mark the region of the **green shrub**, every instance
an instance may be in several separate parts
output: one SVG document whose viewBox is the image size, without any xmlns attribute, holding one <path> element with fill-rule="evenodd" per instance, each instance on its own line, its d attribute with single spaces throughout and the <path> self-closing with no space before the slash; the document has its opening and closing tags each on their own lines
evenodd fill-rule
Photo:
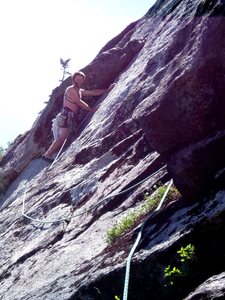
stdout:
<svg viewBox="0 0 225 300">
<path fill-rule="evenodd" d="M 165 268 L 164 273 L 164 277 L 168 278 L 167 279 L 169 284 L 172 285 L 173 285 L 176 278 L 177 277 L 182 275 L 182 271 L 178 268 L 176 267 L 172 267 L 169 265 Z"/>
<path fill-rule="evenodd" d="M 181 249 L 176 252 L 178 253 L 180 257 L 180 261 L 183 262 L 187 262 L 188 260 L 192 260 L 195 252 L 195 248 L 194 245 L 190 244 L 189 244 L 185 247 L 181 247 Z"/>
<path fill-rule="evenodd" d="M 112 243 L 116 238 L 120 236 L 134 225 L 136 221 L 138 216 L 134 213 L 130 213 L 130 214 L 123 218 L 121 220 L 119 224 L 114 224 L 111 229 L 110 228 L 107 232 L 107 241 L 108 243 Z"/>
<path fill-rule="evenodd" d="M 167 282 L 167 284 L 171 286 L 174 285 L 175 282 L 178 277 L 185 276 L 189 273 L 190 269 L 190 263 L 194 260 L 195 256 L 195 246 L 191 244 L 189 244 L 185 247 L 181 247 L 180 250 L 176 251 L 179 256 L 180 263 L 180 267 L 179 268 L 175 266 L 171 267 L 171 265 L 168 265 L 164 270 L 164 277 L 166 278 Z"/>
<path fill-rule="evenodd" d="M 126 216 L 121 219 L 120 222 L 115 224 L 107 231 L 106 236 L 106 242 L 111 243 L 117 238 L 134 226 L 135 223 L 143 216 L 156 208 L 163 196 L 166 190 L 167 186 L 163 185 L 165 186 L 160 186 L 151 196 L 149 191 L 144 194 L 144 203 L 141 207 L 130 213 Z M 179 194 L 179 192 L 173 187 L 171 187 L 167 197 L 172 199 L 173 198 Z"/>
</svg>

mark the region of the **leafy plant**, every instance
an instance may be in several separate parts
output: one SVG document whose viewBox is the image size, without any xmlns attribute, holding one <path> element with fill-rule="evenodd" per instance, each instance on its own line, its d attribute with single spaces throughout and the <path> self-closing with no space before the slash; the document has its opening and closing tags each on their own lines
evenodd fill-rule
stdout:
<svg viewBox="0 0 225 300">
<path fill-rule="evenodd" d="M 187 275 L 190 269 L 190 262 L 194 260 L 195 254 L 195 246 L 191 244 L 189 244 L 185 247 L 181 247 L 180 250 L 177 251 L 178 256 L 179 254 L 180 264 L 180 268 L 179 268 L 175 266 L 168 265 L 164 270 L 164 276 L 167 280 L 167 281 L 170 286 L 174 285 L 175 282 L 178 277 L 185 276 Z"/>
<path fill-rule="evenodd" d="M 179 268 L 175 267 L 172 267 L 169 265 L 165 268 L 164 273 L 164 277 L 167 277 L 169 281 L 169 284 L 172 285 L 173 285 L 176 277 L 181 275 L 182 273 L 182 272 Z"/>
<path fill-rule="evenodd" d="M 195 252 L 195 247 L 193 246 L 195 245 L 189 244 L 185 247 L 181 247 L 181 249 L 177 251 L 178 255 L 179 253 L 180 259 L 181 262 L 185 262 L 189 260 L 192 260 Z"/>
</svg>

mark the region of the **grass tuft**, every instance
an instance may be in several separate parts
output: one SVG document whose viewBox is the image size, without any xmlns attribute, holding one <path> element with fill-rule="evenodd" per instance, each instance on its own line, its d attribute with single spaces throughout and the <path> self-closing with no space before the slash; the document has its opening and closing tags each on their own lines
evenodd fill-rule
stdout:
<svg viewBox="0 0 225 300">
<path fill-rule="evenodd" d="M 156 208 L 163 196 L 166 190 L 167 186 L 163 185 L 165 186 L 160 186 L 151 196 L 149 192 L 148 192 L 144 194 L 144 203 L 139 208 L 134 211 L 129 213 L 118 222 L 113 225 L 107 232 L 106 235 L 106 239 L 107 243 L 111 244 L 113 242 L 124 233 L 131 229 L 137 222 L 140 218 Z M 170 189 L 167 197 L 171 199 L 177 198 L 179 195 L 179 193 L 177 189 L 173 187 L 170 188 Z"/>
</svg>

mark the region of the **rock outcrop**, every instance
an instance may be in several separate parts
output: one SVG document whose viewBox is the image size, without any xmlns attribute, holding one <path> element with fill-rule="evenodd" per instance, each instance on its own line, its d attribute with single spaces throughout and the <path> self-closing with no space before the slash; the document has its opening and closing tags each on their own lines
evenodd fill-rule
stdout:
<svg viewBox="0 0 225 300">
<path fill-rule="evenodd" d="M 220 141 L 225 139 L 223 131 L 225 124 L 224 114 L 225 108 L 224 97 L 225 41 L 223 37 L 225 26 L 223 17 L 214 17 L 209 14 L 205 17 L 192 17 L 189 11 L 189 15 L 185 17 L 181 14 L 173 18 L 173 22 L 177 25 L 171 27 L 169 16 L 155 28 L 151 38 L 148 39 L 148 43 L 153 45 L 150 49 L 148 62 L 143 77 L 148 73 L 148 86 L 154 86 L 153 90 L 145 98 L 136 109 L 135 115 L 142 127 L 151 146 L 159 152 L 171 156 L 168 160 L 170 172 L 173 176 L 177 185 L 185 196 L 190 198 L 201 195 L 209 187 L 209 183 L 221 167 L 225 167 L 224 155 L 219 154 L 224 148 Z M 210 143 L 214 154 L 213 158 L 216 168 L 212 167 L 211 171 L 207 166 L 211 166 L 212 152 L 207 152 L 201 142 L 205 144 L 210 139 L 215 139 L 219 138 L 218 142 Z M 199 156 L 196 163 L 195 151 L 198 151 Z M 194 173 L 191 164 L 196 164 Z M 160 44 L 160 48 L 153 46 Z M 218 131 L 222 132 L 218 138 Z M 176 8 L 178 14 L 180 7 Z M 198 176 L 198 180 L 192 177 Z M 187 160 L 187 151 L 189 156 Z"/>
<path fill-rule="evenodd" d="M 61 108 L 64 90 L 71 82 L 70 77 L 54 89 L 45 108 L 38 117 L 30 130 L 17 138 L 0 161 L 1 174 L 0 217 L 0 299 L 15 300 L 58 299 L 63 300 L 114 299 L 116 294 L 122 299 L 127 256 L 142 225 L 142 237 L 132 260 L 128 294 L 130 299 L 218 299 L 224 297 L 225 245 L 224 231 L 225 227 L 225 158 L 224 84 L 225 57 L 224 20 L 225 6 L 224 1 L 181 1 L 159 1 L 139 20 L 133 23 L 103 47 L 92 62 L 81 70 L 87 75 L 86 89 L 104 88 L 115 82 L 115 88 L 98 99 L 90 98 L 85 99 L 98 110 L 93 114 L 80 111 L 78 115 L 79 125 L 77 133 L 71 137 L 59 159 L 51 166 L 39 157 L 51 142 L 51 121 Z M 156 195 L 160 185 L 167 185 L 171 178 L 174 182 L 173 193 L 167 197 L 161 209 L 156 211 L 156 200 L 146 200 L 146 193 Z M 183 265 L 176 253 L 187 245 L 194 245 L 194 252 Z M 127 224 L 131 217 L 134 222 L 126 231 L 115 239 L 113 230 L 123 222 Z M 169 264 L 178 274 L 171 273 L 167 278 L 164 273 Z"/>
</svg>

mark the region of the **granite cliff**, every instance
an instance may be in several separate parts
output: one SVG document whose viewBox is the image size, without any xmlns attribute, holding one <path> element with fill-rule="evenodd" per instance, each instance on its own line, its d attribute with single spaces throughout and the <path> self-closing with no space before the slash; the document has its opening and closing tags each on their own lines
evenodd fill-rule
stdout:
<svg viewBox="0 0 225 300">
<path fill-rule="evenodd" d="M 115 88 L 98 99 L 89 97 L 86 101 L 98 109 L 94 114 L 79 111 L 79 126 L 76 135 L 71 136 L 61 156 L 51 167 L 39 157 L 51 142 L 51 120 L 61 109 L 63 93 L 71 81 L 70 77 L 54 89 L 46 106 L 35 121 L 32 128 L 14 141 L 0 161 L 1 174 L 0 217 L 0 299 L 13 300 L 48 300 L 115 299 L 115 295 L 122 298 L 127 257 L 142 224 L 142 237 L 132 259 L 128 295 L 128 299 L 189 299 L 225 299 L 225 192 L 224 188 L 225 168 L 225 104 L 224 100 L 225 64 L 225 4 L 224 0 L 203 1 L 195 0 L 160 0 L 139 20 L 131 24 L 102 48 L 93 61 L 81 70 L 87 75 L 86 89 L 104 88 L 115 82 Z M 154 197 L 162 186 L 167 186 L 172 178 L 174 183 L 173 188 L 160 209 L 155 211 L 156 203 L 147 209 L 146 198 Z M 133 215 L 134 223 L 118 237 L 109 241 L 109 233 L 128 217 Z M 192 254 L 184 251 L 185 271 L 177 253 L 189 245 L 195 246 Z M 176 267 L 171 275 L 165 278 L 165 269 L 169 266 Z"/>
</svg>

